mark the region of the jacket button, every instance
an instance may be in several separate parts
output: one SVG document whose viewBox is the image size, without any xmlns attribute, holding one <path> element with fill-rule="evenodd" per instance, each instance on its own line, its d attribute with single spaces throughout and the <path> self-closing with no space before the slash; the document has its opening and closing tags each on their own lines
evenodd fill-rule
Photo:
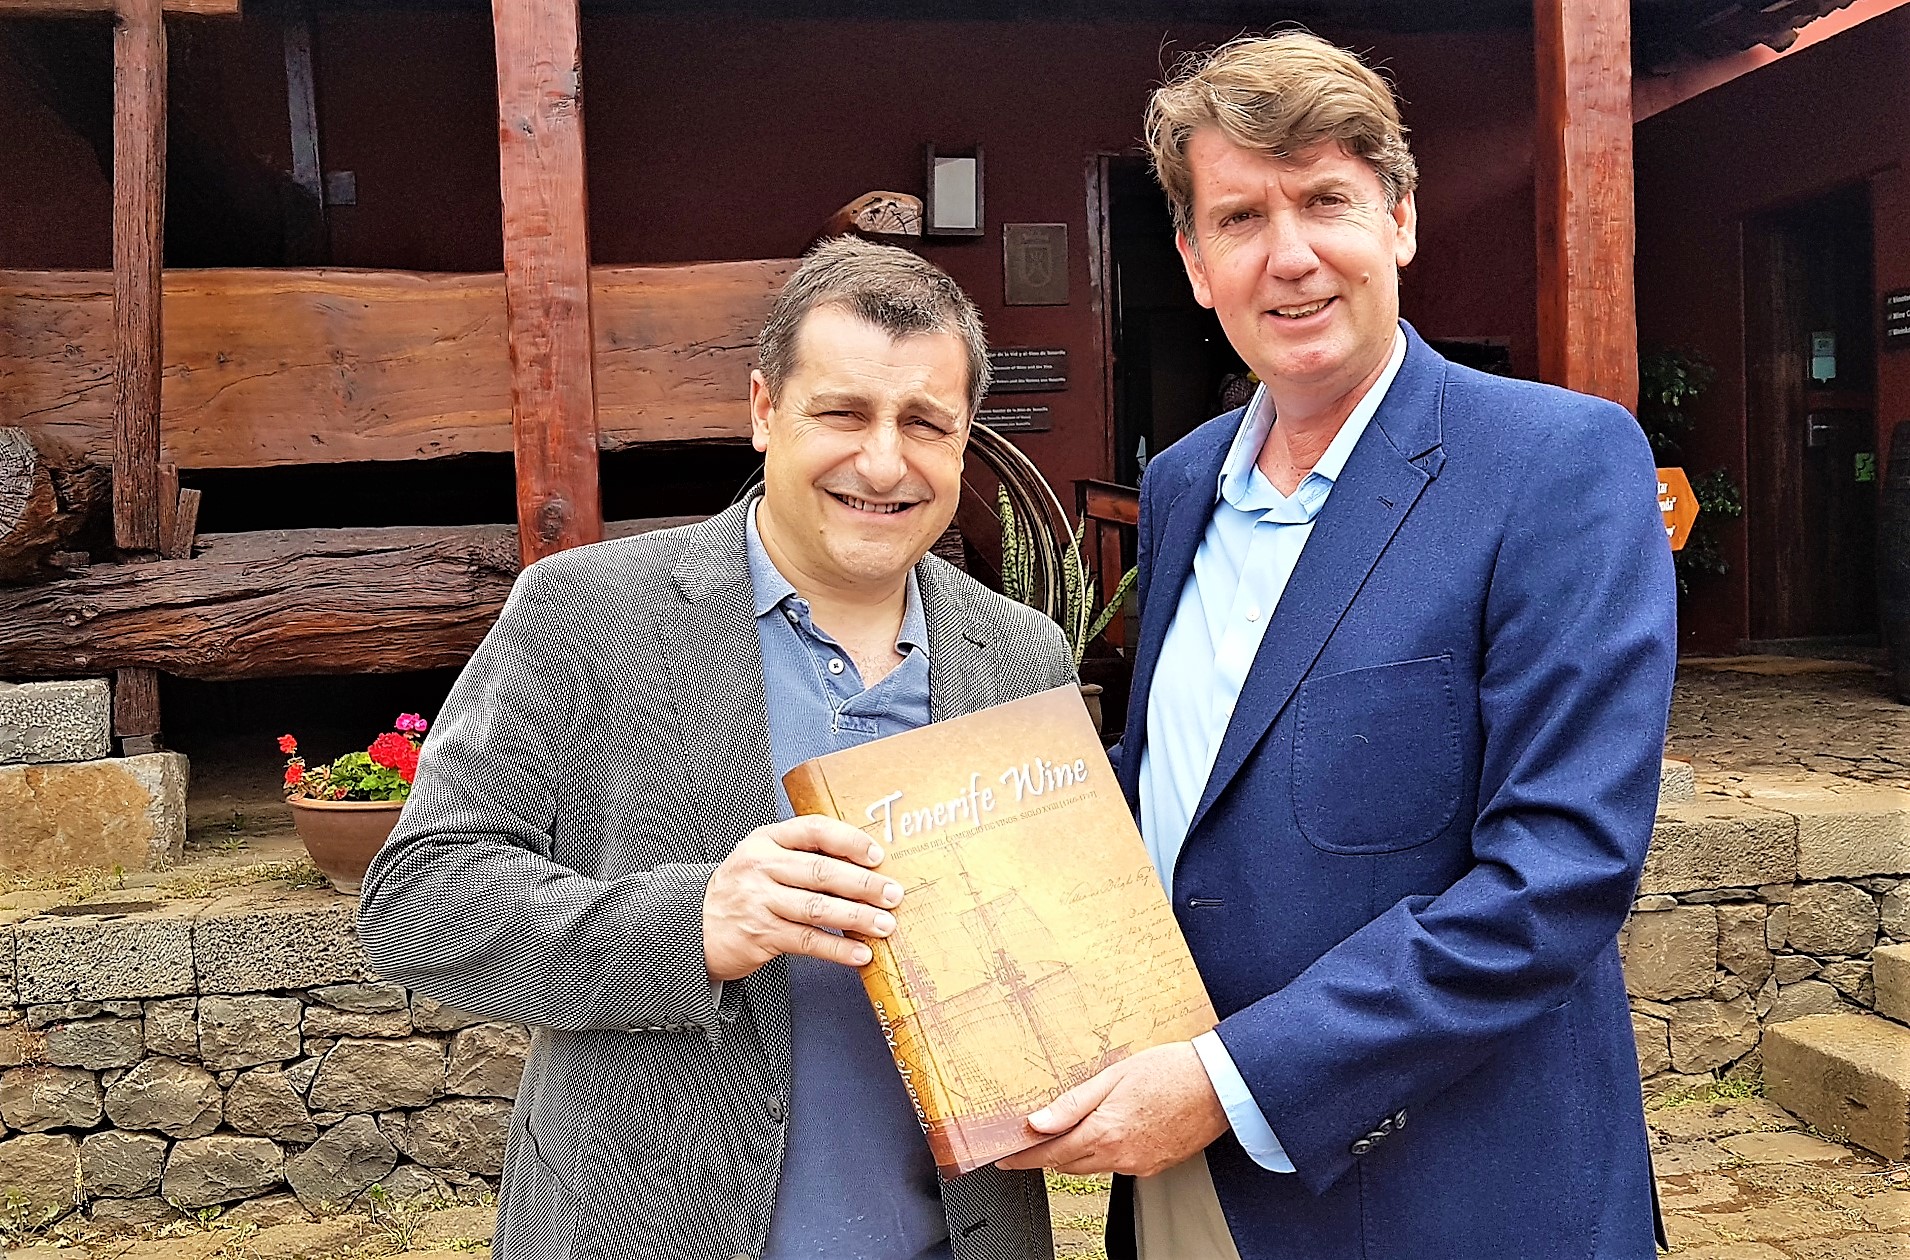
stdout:
<svg viewBox="0 0 1910 1260">
<path fill-rule="evenodd" d="M 1392 1124 L 1395 1131 L 1402 1130 L 1406 1126 L 1408 1117 L 1407 1111 L 1402 1108 L 1392 1118 Z"/>
<path fill-rule="evenodd" d="M 773 1096 L 768 1099 L 768 1112 L 771 1119 L 779 1123 L 783 1120 L 785 1112 L 785 1104 L 780 1096 Z"/>
<path fill-rule="evenodd" d="M 1350 1153 L 1355 1157 L 1362 1157 L 1372 1149 L 1373 1143 L 1370 1138 L 1362 1138 L 1354 1142 L 1350 1148 Z"/>
</svg>

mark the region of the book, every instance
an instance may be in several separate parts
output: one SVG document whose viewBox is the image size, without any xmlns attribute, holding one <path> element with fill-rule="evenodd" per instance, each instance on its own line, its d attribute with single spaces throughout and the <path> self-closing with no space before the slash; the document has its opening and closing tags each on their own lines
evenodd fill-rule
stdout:
<svg viewBox="0 0 1910 1260">
<path fill-rule="evenodd" d="M 942 1176 L 957 1176 L 1045 1140 L 1024 1118 L 1115 1062 L 1152 1046 L 1189 1039 L 1214 1027 L 1217 1018 L 1077 688 L 1066 686 L 807 761 L 786 773 L 784 783 L 795 812 L 832 815 L 862 829 L 885 850 L 879 870 L 903 885 L 894 932 L 886 939 L 866 938 L 874 957 L 859 971 Z"/>
</svg>

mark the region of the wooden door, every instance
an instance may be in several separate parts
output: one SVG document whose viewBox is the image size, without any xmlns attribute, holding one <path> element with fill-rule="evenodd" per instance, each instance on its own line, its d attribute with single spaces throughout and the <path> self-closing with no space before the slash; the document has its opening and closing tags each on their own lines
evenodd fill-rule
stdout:
<svg viewBox="0 0 1910 1260">
<path fill-rule="evenodd" d="M 1871 251 L 1868 188 L 1860 186 L 1747 223 L 1744 243 L 1746 404 L 1749 469 L 1746 504 L 1750 549 L 1751 638 L 1758 640 L 1859 636 L 1876 632 L 1875 543 L 1874 343 L 1871 322 Z"/>
</svg>

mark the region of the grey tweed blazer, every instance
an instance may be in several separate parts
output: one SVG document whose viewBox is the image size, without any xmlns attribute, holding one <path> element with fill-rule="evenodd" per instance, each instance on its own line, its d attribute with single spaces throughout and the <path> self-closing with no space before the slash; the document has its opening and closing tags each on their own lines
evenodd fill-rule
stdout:
<svg viewBox="0 0 1910 1260">
<path fill-rule="evenodd" d="M 565 551 L 526 568 L 498 620 L 461 674 L 426 742 L 411 800 L 364 882 L 358 925 L 366 957 L 377 972 L 460 1009 L 535 1028 L 505 1156 L 495 1260 L 729 1260 L 763 1253 L 780 1169 L 791 1071 L 787 966 L 780 959 L 715 996 L 702 959 L 701 906 L 712 870 L 740 839 L 776 816 L 764 689 L 747 566 L 744 504 L 699 524 Z M 930 556 L 916 570 L 928 628 L 932 716 L 946 719 L 1074 680 L 1071 658 L 1057 627 Z M 1049 1260 L 1053 1250 L 1042 1178 L 987 1167 L 945 1184 L 944 1199 L 957 1260 Z"/>
</svg>

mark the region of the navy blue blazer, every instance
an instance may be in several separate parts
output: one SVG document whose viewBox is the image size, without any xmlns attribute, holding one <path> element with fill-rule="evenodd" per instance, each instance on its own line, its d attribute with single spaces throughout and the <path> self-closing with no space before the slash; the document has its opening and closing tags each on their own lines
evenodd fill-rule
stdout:
<svg viewBox="0 0 1910 1260">
<path fill-rule="evenodd" d="M 1408 351 L 1394 383 L 1334 487 L 1266 631 L 1175 867 L 1173 905 L 1221 1018 L 1219 1033 L 1298 1173 L 1262 1171 L 1228 1134 L 1207 1150 L 1218 1195 L 1243 1260 L 1633 1260 L 1654 1255 L 1652 1187 L 1633 1036 L 1615 939 L 1633 899 L 1651 835 L 1675 661 L 1675 587 L 1648 443 L 1622 407 L 1545 385 L 1484 375 L 1447 362 L 1407 327 Z M 1135 803 L 1148 707 L 1163 639 L 1214 506 L 1218 474 L 1242 413 L 1215 418 L 1158 456 L 1145 472 L 1139 528 L 1141 628 L 1120 776 Z M 1119 1203 L 1110 1220 L 1110 1254 L 1131 1251 L 1131 1215 Z"/>
</svg>

